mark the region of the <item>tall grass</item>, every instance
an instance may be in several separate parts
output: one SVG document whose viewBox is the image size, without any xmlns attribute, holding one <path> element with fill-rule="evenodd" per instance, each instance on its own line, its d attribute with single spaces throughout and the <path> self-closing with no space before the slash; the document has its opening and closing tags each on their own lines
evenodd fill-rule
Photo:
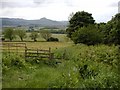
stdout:
<svg viewBox="0 0 120 90">
<path fill-rule="evenodd" d="M 56 53 L 56 57 L 63 57 L 64 55 L 64 58 L 66 61 L 63 66 L 59 67 L 62 68 L 67 68 L 67 71 L 62 73 L 65 75 L 60 77 L 61 78 L 59 81 L 59 79 L 53 84 L 51 85 L 54 87 L 61 87 L 65 88 L 68 87 L 77 88 L 75 87 L 84 88 L 119 88 L 120 83 L 119 80 L 118 65 L 119 65 L 118 61 L 120 60 L 120 56 L 118 51 L 118 47 L 113 45 L 113 46 L 100 45 L 96 46 L 77 45 L 73 45 L 72 47 L 63 48 L 55 51 Z M 56 83 L 57 82 L 59 83 Z"/>
<path fill-rule="evenodd" d="M 57 58 L 52 61 L 47 61 L 49 60 L 44 61 L 40 60 L 38 64 L 36 61 L 30 62 L 25 62 L 24 58 L 20 56 L 13 55 L 12 54 L 10 58 L 6 57 L 6 54 L 3 55 L 3 65 L 2 63 L 3 71 L 3 88 L 119 88 L 120 84 L 118 70 L 118 64 L 119 66 L 118 60 L 120 60 L 119 52 L 118 51 L 118 47 L 113 45 L 113 46 L 100 45 L 96 46 L 87 46 L 82 44 L 80 45 L 73 45 L 65 47 L 54 49 L 55 57 L 55 58 Z M 62 63 L 58 63 L 58 61 L 60 62 Z M 59 58 L 58 60 L 56 59 Z"/>
</svg>

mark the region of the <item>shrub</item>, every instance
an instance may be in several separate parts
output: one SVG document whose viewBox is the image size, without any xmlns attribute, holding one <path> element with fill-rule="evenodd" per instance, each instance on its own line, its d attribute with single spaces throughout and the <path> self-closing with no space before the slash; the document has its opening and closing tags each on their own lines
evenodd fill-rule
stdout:
<svg viewBox="0 0 120 90">
<path fill-rule="evenodd" d="M 102 34 L 94 27 L 96 26 L 91 25 L 91 26 L 80 28 L 79 29 L 79 30 L 72 34 L 72 39 L 75 44 L 80 43 L 86 44 L 89 45 L 94 45 L 102 42 Z"/>
<path fill-rule="evenodd" d="M 5 38 L 3 37 L 0 39 L 3 41 L 5 41 Z"/>
<path fill-rule="evenodd" d="M 51 37 L 46 40 L 48 41 L 59 41 L 58 38 Z"/>
<path fill-rule="evenodd" d="M 7 68 L 14 67 L 21 68 L 25 66 L 25 64 L 23 58 L 19 55 L 16 56 L 16 54 L 12 54 L 8 56 L 6 52 L 5 55 L 3 54 L 2 58 L 3 70 L 5 66 L 6 67 L 9 67 Z"/>
</svg>

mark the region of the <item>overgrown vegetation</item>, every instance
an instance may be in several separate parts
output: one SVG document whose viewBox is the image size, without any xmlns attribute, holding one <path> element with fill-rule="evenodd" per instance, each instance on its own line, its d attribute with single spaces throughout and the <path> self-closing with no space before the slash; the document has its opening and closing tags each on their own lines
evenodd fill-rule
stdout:
<svg viewBox="0 0 120 90">
<path fill-rule="evenodd" d="M 32 59 L 31 61 L 25 62 L 24 58 L 23 57 L 18 55 L 12 54 L 9 57 L 7 54 L 3 54 L 3 65 L 2 63 L 3 71 L 3 87 L 6 88 L 16 87 L 17 88 L 65 88 L 119 88 L 120 84 L 118 70 L 118 65 L 120 65 L 118 61 L 120 58 L 118 50 L 118 47 L 113 45 L 113 46 L 100 45 L 96 46 L 88 46 L 84 45 L 80 44 L 82 45 L 73 45 L 69 47 L 63 48 L 61 48 L 54 50 L 55 56 L 55 58 L 61 58 L 60 60 L 58 59 L 52 61 Z"/>
</svg>

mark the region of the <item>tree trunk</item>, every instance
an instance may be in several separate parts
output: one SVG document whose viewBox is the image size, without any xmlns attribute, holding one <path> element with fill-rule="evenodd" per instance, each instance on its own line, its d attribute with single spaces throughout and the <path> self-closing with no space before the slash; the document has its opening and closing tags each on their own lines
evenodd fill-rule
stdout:
<svg viewBox="0 0 120 90">
<path fill-rule="evenodd" d="M 21 41 L 23 41 L 23 38 L 21 36 Z"/>
</svg>

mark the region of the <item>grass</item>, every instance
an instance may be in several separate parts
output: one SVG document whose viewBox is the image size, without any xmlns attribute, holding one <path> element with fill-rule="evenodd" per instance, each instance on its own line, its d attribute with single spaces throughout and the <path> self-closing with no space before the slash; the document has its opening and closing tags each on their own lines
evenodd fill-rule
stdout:
<svg viewBox="0 0 120 90">
<path fill-rule="evenodd" d="M 73 43 L 71 42 L 2 42 L 5 43 L 26 43 L 27 48 L 40 49 L 47 49 L 47 51 L 50 47 L 52 50 L 64 47 L 67 47 L 73 45 Z M 17 47 L 17 49 L 21 51 L 22 50 L 24 50 L 24 48 L 22 47 Z M 5 46 L 2 48 L 8 50 L 8 46 Z M 16 47 L 10 47 L 10 49 L 16 49 Z"/>
<path fill-rule="evenodd" d="M 66 34 L 54 34 L 51 36 L 58 38 L 59 40 L 59 42 L 47 42 L 42 38 L 39 36 L 39 38 L 37 40 L 39 41 L 35 42 L 34 41 L 30 39 L 29 34 L 31 33 L 27 33 L 27 38 L 23 41 L 25 42 L 21 42 L 19 38 L 20 37 L 16 37 L 16 39 L 12 42 L 6 42 L 8 41 L 2 43 L 26 43 L 27 47 L 30 48 L 34 48 L 47 49 L 50 47 L 50 48 L 54 49 L 58 48 L 71 46 L 73 44 L 66 36 Z"/>
<path fill-rule="evenodd" d="M 71 44 L 70 46 L 64 47 L 58 47 L 60 48 L 54 50 L 55 55 L 56 57 L 60 57 L 64 55 L 62 54 L 65 54 L 64 58 L 59 60 L 60 61 L 63 63 L 56 63 L 56 61 L 55 60 L 51 61 L 44 61 L 40 60 L 39 62 L 34 61 L 32 62 L 25 62 L 23 58 L 20 56 L 19 55 L 17 56 L 6 57 L 6 53 L 3 59 L 3 88 L 51 88 L 98 88 L 118 88 L 119 86 L 119 74 L 117 73 L 118 71 L 117 69 L 119 64 L 118 61 L 119 60 L 118 47 L 113 45 L 113 46 L 100 45 L 96 46 L 87 46 L 82 44 L 78 45 L 75 45 Z M 16 64 L 12 62 L 17 60 L 21 61 L 19 62 Z M 87 66 L 87 69 L 84 69 L 85 66 Z"/>
<path fill-rule="evenodd" d="M 4 81 L 3 82 L 3 89 L 4 87 L 11 88 L 11 87 L 18 88 L 45 88 L 49 86 L 50 82 L 54 81 L 56 78 L 57 76 L 58 78 L 60 74 L 61 73 L 55 70 L 57 69 L 50 67 L 49 67 L 46 65 L 40 65 L 38 66 L 31 66 L 27 67 L 27 69 L 25 70 L 11 69 L 10 72 L 9 72 L 4 76 L 3 74 L 3 80 L 6 80 Z"/>
<path fill-rule="evenodd" d="M 39 48 L 44 49 L 48 49 L 50 47 L 53 49 L 64 47 L 71 46 L 71 43 L 61 42 L 33 42 L 35 43 L 32 42 L 28 42 L 26 43 L 28 47 Z"/>
<path fill-rule="evenodd" d="M 31 59 L 31 61 L 25 62 L 24 56 L 11 53 L 11 55 L 10 56 L 5 53 L 3 53 L 2 60 L 3 61 L 2 65 L 3 77 L 2 76 L 3 83 L 2 81 L 3 88 L 119 88 L 120 84 L 118 71 L 118 67 L 120 64 L 118 61 L 120 60 L 120 56 L 118 51 L 118 47 L 114 45 L 110 46 L 104 45 L 88 46 L 83 44 L 79 44 L 75 45 L 70 41 L 65 38 L 65 34 L 55 34 L 52 36 L 59 38 L 60 42 L 46 42 L 39 37 L 38 41 L 36 42 L 31 41 L 27 42 L 18 42 L 21 43 L 26 43 L 27 47 L 30 48 L 34 48 L 47 49 L 51 46 L 55 58 L 61 58 L 59 59 L 53 59 L 52 61 L 44 60 Z M 13 42 L 7 42 L 8 43 L 17 43 L 18 41 L 17 40 Z M 26 39 L 29 40 L 30 38 Z M 2 42 L 5 43 L 7 43 L 6 42 Z"/>
</svg>

